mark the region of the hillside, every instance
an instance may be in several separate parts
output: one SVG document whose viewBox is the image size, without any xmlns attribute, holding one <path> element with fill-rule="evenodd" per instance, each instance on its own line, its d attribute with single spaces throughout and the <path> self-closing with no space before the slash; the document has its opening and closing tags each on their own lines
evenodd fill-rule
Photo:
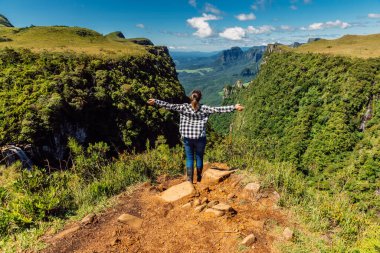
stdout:
<svg viewBox="0 0 380 253">
<path fill-rule="evenodd" d="M 148 39 L 124 39 L 121 33 L 117 32 L 104 36 L 88 29 L 67 27 L 31 27 L 29 28 L 1 28 L 2 36 L 12 41 L 0 42 L 0 107 L 0 144 L 4 145 L 12 143 L 20 145 L 32 144 L 34 158 L 40 162 L 48 159 L 51 165 L 63 166 L 54 162 L 66 159 L 68 154 L 68 137 L 75 137 L 82 145 L 102 141 L 111 145 L 110 154 L 116 154 L 124 150 L 145 150 L 147 139 L 154 143 L 158 135 L 164 135 L 170 145 L 178 144 L 179 136 L 172 133 L 176 128 L 174 114 L 146 106 L 146 100 L 153 96 L 171 101 L 181 101 L 184 97 L 184 92 L 178 81 L 174 64 L 166 47 L 154 46 Z"/>
<path fill-rule="evenodd" d="M 305 53 L 320 53 L 334 55 L 346 56 L 362 58 L 369 58 L 380 57 L 380 34 L 373 34 L 371 35 L 346 35 L 338 39 L 330 40 L 326 40 L 324 39 L 310 43 L 305 44 L 297 48 L 291 50 L 291 51 Z"/>
<path fill-rule="evenodd" d="M 0 27 L 13 27 L 13 26 L 8 19 L 4 16 L 0 14 Z"/>
<path fill-rule="evenodd" d="M 379 138 L 380 124 L 380 58 L 367 59 L 332 56 L 321 54 L 302 54 L 282 51 L 268 54 L 258 76 L 237 98 L 247 108 L 244 112 L 236 115 L 232 128 L 233 140 L 226 149 L 228 156 L 224 159 L 235 161 L 234 164 L 244 164 L 248 169 L 271 179 L 289 194 L 290 200 L 304 216 L 306 223 L 320 233 L 328 233 L 335 250 L 344 252 L 355 247 L 375 250 L 380 243 L 378 222 L 380 202 L 379 196 L 380 182 Z M 266 171 L 258 165 L 257 159 L 268 160 L 273 163 L 286 162 L 287 166 L 296 168 L 289 174 L 277 174 L 270 169 Z M 305 238 L 299 241 L 311 247 Z M 324 251 L 322 244 L 315 251 Z"/>
<path fill-rule="evenodd" d="M 53 26 L 46 27 L 40 26 L 31 26 L 33 27 L 20 28 L 0 27 L 0 49 L 8 47 L 15 48 L 27 48 L 35 52 L 41 52 L 45 51 L 54 52 L 67 52 L 82 53 L 94 55 L 107 55 L 110 57 L 119 55 L 132 56 L 140 56 L 149 53 L 149 48 L 145 47 L 136 43 L 136 40 L 132 39 L 123 39 L 124 35 L 118 37 L 116 32 L 105 36 L 95 31 L 89 29 L 77 27 Z"/>
<path fill-rule="evenodd" d="M 234 84 L 238 80 L 245 82 L 251 81 L 258 72 L 259 66 L 265 47 L 253 47 L 244 51 L 238 47 L 233 47 L 233 48 L 219 52 L 219 53 L 209 56 L 198 57 L 196 53 L 194 57 L 187 55 L 174 55 L 173 57 L 175 61 L 179 80 L 184 87 L 187 94 L 194 89 L 201 89 L 203 94 L 203 103 L 217 105 L 222 103 L 222 96 L 219 94 L 225 86 Z"/>
</svg>

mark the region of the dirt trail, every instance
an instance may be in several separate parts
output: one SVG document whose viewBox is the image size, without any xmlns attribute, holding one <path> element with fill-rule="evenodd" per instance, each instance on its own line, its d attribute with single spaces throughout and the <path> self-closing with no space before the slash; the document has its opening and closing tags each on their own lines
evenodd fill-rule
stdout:
<svg viewBox="0 0 380 253">
<path fill-rule="evenodd" d="M 104 252 L 171 252 L 175 253 L 184 252 L 224 252 L 228 253 L 239 252 L 276 252 L 273 246 L 274 241 L 284 241 L 282 232 L 285 227 L 289 226 L 287 213 L 277 206 L 277 196 L 271 190 L 261 191 L 250 197 L 245 196 L 240 180 L 242 176 L 233 174 L 220 183 L 213 185 L 202 183 L 195 184 L 196 192 L 195 196 L 171 203 L 167 203 L 158 197 L 163 190 L 183 182 L 183 178 L 168 180 L 161 178 L 158 186 L 152 186 L 147 183 L 141 185 L 131 194 L 121 194 L 117 205 L 96 216 L 94 220 L 85 225 L 79 223 L 67 225 L 64 231 L 45 240 L 51 245 L 43 252 L 47 253 L 68 252 L 83 252 L 87 253 Z M 202 212 L 196 212 L 193 207 L 184 208 L 183 205 L 195 199 L 202 199 L 206 197 L 210 201 L 216 200 L 230 205 L 236 212 L 226 214 L 220 217 L 216 217 L 210 213 Z M 141 228 L 137 229 L 118 221 L 118 217 L 126 213 L 142 218 Z M 248 247 L 241 245 L 242 240 L 252 232 L 256 238 L 254 243 Z M 210 168 L 210 163 L 204 169 Z"/>
</svg>

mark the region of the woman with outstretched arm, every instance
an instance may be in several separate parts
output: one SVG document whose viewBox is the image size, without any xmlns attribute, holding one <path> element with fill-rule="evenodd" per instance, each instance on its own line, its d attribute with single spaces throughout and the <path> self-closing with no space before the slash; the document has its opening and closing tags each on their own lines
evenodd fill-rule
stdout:
<svg viewBox="0 0 380 253">
<path fill-rule="evenodd" d="M 197 173 L 197 182 L 200 182 L 202 178 L 203 163 L 203 159 L 206 143 L 206 124 L 210 115 L 214 113 L 222 113 L 231 112 L 235 110 L 241 111 L 245 108 L 239 104 L 227 106 L 213 107 L 201 104 L 200 103 L 202 96 L 201 91 L 197 90 L 193 90 L 190 96 L 191 103 L 176 104 L 172 104 L 156 99 L 150 99 L 146 102 L 150 105 L 157 105 L 166 109 L 180 112 L 180 123 L 179 130 L 184 143 L 186 158 L 186 165 L 188 181 L 193 182 L 194 162 L 194 154 L 195 154 Z"/>
</svg>

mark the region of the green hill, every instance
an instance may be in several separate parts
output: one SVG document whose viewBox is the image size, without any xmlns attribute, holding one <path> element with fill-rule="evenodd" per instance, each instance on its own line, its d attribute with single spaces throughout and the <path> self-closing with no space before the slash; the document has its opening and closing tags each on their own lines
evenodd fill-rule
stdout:
<svg viewBox="0 0 380 253">
<path fill-rule="evenodd" d="M 5 16 L 0 14 L 0 27 L 13 27 L 13 26 L 10 22 Z"/>
<path fill-rule="evenodd" d="M 0 42 L 0 146 L 11 143 L 22 144 L 32 144 L 38 161 L 46 159 L 53 161 L 66 159 L 68 154 L 67 142 L 69 137 L 74 137 L 81 145 L 102 141 L 111 145 L 114 154 L 124 150 L 144 150 L 148 139 L 153 144 L 158 135 L 164 135 L 171 146 L 179 141 L 179 136 L 172 133 L 176 126 L 172 113 L 146 106 L 147 99 L 154 97 L 180 102 L 184 97 L 184 91 L 177 78 L 175 67 L 166 47 L 155 46 L 151 43 L 145 44 L 148 39 L 124 39 L 120 31 L 104 36 L 89 29 L 74 27 L 30 27 L 28 28 L 0 28 L 1 35 L 11 41 Z M 133 41 L 144 42 L 142 46 Z"/>
<path fill-rule="evenodd" d="M 236 115 L 232 129 L 233 139 L 228 144 L 219 158 L 224 159 L 237 167 L 244 167 L 262 177 L 269 185 L 274 185 L 283 195 L 283 205 L 292 206 L 308 228 L 308 232 L 300 230 L 295 244 L 284 247 L 285 252 L 323 252 L 345 252 L 356 249 L 360 252 L 376 252 L 380 245 L 378 218 L 380 203 L 379 195 L 380 181 L 380 58 L 365 59 L 318 54 L 286 52 L 283 50 L 266 56 L 256 79 L 244 90 L 240 92 L 235 100 L 245 105 L 245 111 Z M 330 245 L 319 238 L 328 233 Z M 314 231 L 316 238 L 309 232 Z"/>
<path fill-rule="evenodd" d="M 346 35 L 338 39 L 332 40 L 325 40 L 325 39 L 305 44 L 299 47 L 291 50 L 295 52 L 308 53 L 321 53 L 325 54 L 346 56 L 364 58 L 369 58 L 380 57 L 380 34 L 373 34 L 371 35 Z"/>
<path fill-rule="evenodd" d="M 120 55 L 133 56 L 131 55 L 140 56 L 148 53 L 149 49 L 143 45 L 138 45 L 134 39 L 125 39 L 120 36 L 120 32 L 116 32 L 105 36 L 95 31 L 89 29 L 77 27 L 54 26 L 44 27 L 37 27 L 16 28 L 4 27 L 0 27 L 0 48 L 12 47 L 13 48 L 28 48 L 34 52 L 40 52 L 44 51 L 55 52 L 63 52 L 84 53 L 94 55 L 107 55 L 110 57 Z"/>
</svg>

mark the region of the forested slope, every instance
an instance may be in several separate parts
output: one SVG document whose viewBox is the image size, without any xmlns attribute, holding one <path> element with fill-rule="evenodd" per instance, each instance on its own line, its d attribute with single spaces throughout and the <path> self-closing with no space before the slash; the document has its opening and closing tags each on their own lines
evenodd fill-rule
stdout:
<svg viewBox="0 0 380 253">
<path fill-rule="evenodd" d="M 233 140 L 227 147 L 225 159 L 244 166 L 267 179 L 270 183 L 276 185 L 288 196 L 286 206 L 297 205 L 297 212 L 302 213 L 313 229 L 329 236 L 333 251 L 347 250 L 355 248 L 375 250 L 380 244 L 380 239 L 375 232 L 378 227 L 380 176 L 380 58 L 362 59 L 327 55 L 287 52 L 281 51 L 267 55 L 256 79 L 250 83 L 247 89 L 239 93 L 236 100 L 245 105 L 245 112 L 236 115 L 232 128 Z M 311 250 L 325 250 L 324 246 L 313 245 L 307 235 L 301 233 L 298 242 Z"/>
<path fill-rule="evenodd" d="M 83 40 L 81 31 L 87 31 L 87 36 L 93 36 L 110 45 L 110 51 L 116 42 L 125 49 L 118 53 L 106 52 L 96 54 L 92 52 L 80 53 L 72 51 L 60 52 L 51 52 L 48 46 L 44 52 L 42 43 L 37 51 L 33 48 L 5 48 L 0 50 L 0 141 L 2 145 L 11 143 L 22 144 L 31 144 L 35 147 L 36 155 L 43 159 L 48 158 L 58 160 L 67 158 L 67 137 L 73 137 L 83 144 L 103 141 L 109 144 L 113 152 L 132 149 L 143 150 L 148 139 L 153 144 L 158 135 L 164 135 L 171 145 L 177 143 L 180 136 L 172 133 L 177 131 L 172 113 L 146 106 L 146 100 L 151 97 L 157 97 L 174 102 L 184 99 L 184 91 L 177 78 L 174 64 L 165 47 L 135 44 L 119 37 L 120 42 L 106 41 L 113 38 L 101 37 L 89 29 L 38 27 L 25 32 L 41 39 L 46 38 L 52 39 L 59 28 L 62 32 L 58 41 L 65 41 L 66 34 L 72 39 Z M 87 46 L 97 44 L 88 42 Z"/>
</svg>

